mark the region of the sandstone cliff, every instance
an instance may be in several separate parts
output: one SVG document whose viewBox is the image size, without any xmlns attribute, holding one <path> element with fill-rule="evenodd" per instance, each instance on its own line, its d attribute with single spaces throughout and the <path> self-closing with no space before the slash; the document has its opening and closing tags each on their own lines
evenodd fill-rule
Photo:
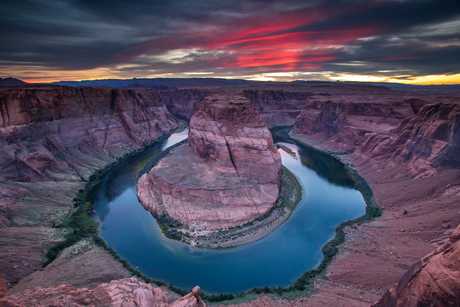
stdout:
<svg viewBox="0 0 460 307">
<path fill-rule="evenodd" d="M 423 106 L 417 114 L 408 118 L 404 121 L 395 129 L 386 135 L 374 133 L 368 134 L 366 140 L 360 150 L 361 154 L 377 158 L 401 158 L 411 166 L 411 176 L 430 176 L 436 171 L 435 168 L 440 167 L 460 168 L 460 104 L 445 103 L 443 104 L 432 104 Z"/>
<path fill-rule="evenodd" d="M 35 181 L 47 179 L 58 180 L 62 179 L 64 174 L 69 175 L 63 178 L 88 178 L 93 169 L 99 167 L 128 152 L 150 143 L 177 127 L 177 121 L 160 102 L 160 97 L 153 92 L 139 93 L 132 90 L 56 87 L 45 87 L 9 88 L 0 90 L 0 142 L 1 146 L 0 161 L 0 180 Z"/>
<path fill-rule="evenodd" d="M 294 131 L 306 135 L 309 141 L 328 150 L 339 152 L 352 153 L 365 157 L 380 159 L 399 158 L 411 164 L 411 176 L 428 176 L 434 172 L 436 167 L 444 166 L 456 168 L 460 167 L 459 154 L 460 139 L 459 132 L 459 112 L 460 108 L 458 98 L 452 97 L 435 97 L 429 100 L 414 98 L 404 93 L 398 95 L 394 94 L 380 95 L 374 98 L 370 96 L 356 97 L 323 97 L 313 96 L 296 119 Z"/>
<path fill-rule="evenodd" d="M 297 120 L 292 136 L 323 150 L 350 154 L 337 155 L 342 161 L 355 168 L 373 189 L 375 201 L 383 210 L 381 218 L 353 229 L 343 229 L 346 233 L 345 242 L 340 247 L 340 254 L 329 267 L 328 280 L 336 285 L 335 293 L 343 289 L 349 293 L 338 293 L 339 297 L 353 297 L 349 290 L 357 287 L 361 303 L 376 301 L 370 297 L 384 289 L 388 289 L 404 275 L 401 280 L 378 306 L 446 306 L 450 302 L 458 303 L 458 255 L 455 246 L 433 253 L 432 264 L 427 264 L 425 255 L 434 249 L 438 242 L 459 224 L 458 203 L 460 196 L 460 171 L 456 165 L 458 157 L 458 116 L 459 96 L 450 94 L 392 91 L 388 93 L 347 94 L 330 92 L 330 96 L 312 96 Z M 330 288 L 320 290 L 324 299 Z"/>
<path fill-rule="evenodd" d="M 271 209 L 278 196 L 281 166 L 281 159 L 270 133 L 248 99 L 233 92 L 224 92 L 220 91 L 212 94 L 200 103 L 199 109 L 191 119 L 188 144 L 175 149 L 147 174 L 143 175 L 138 181 L 138 197 L 145 208 L 160 215 L 165 214 L 185 224 L 192 229 L 204 227 L 208 229 L 225 228 L 243 224 L 263 215 Z"/>
<path fill-rule="evenodd" d="M 7 87 L 0 89 L 0 243 L 0 269 L 9 283 L 14 283 L 40 268 L 46 259 L 45 255 L 49 247 L 62 240 L 63 231 L 51 227 L 62 222 L 72 207 L 72 200 L 78 190 L 84 187 L 86 181 L 93 172 L 115 161 L 122 156 L 153 142 L 177 127 L 179 120 L 170 114 L 157 94 L 106 88 L 73 88 L 69 87 L 28 85 L 23 87 Z"/>
<path fill-rule="evenodd" d="M 210 94 L 210 89 L 176 89 L 169 91 L 162 91 L 158 93 L 167 107 L 170 112 L 181 116 L 190 119 L 193 115 L 198 109 L 198 106 L 201 101 Z"/>
<path fill-rule="evenodd" d="M 300 114 L 296 119 L 294 127 L 295 131 L 311 136 L 317 141 L 322 143 L 336 151 L 345 152 L 352 152 L 360 148 L 366 139 L 366 134 L 371 132 L 384 134 L 388 133 L 399 125 L 403 119 L 410 117 L 414 114 L 413 109 L 409 103 L 402 102 L 395 104 L 386 101 L 372 102 L 362 102 L 357 99 L 350 101 L 350 98 L 346 99 L 339 97 L 335 99 L 332 97 L 320 97 L 314 96 L 309 100 Z"/>
<path fill-rule="evenodd" d="M 279 126 L 286 126 L 293 125 L 297 116 L 298 116 L 305 105 L 306 102 L 312 94 L 310 92 L 281 90 L 255 89 L 253 90 L 244 90 L 243 95 L 251 100 L 256 110 L 260 115 L 268 127 Z"/>
<path fill-rule="evenodd" d="M 9 295 L 4 298 L 0 297 L 0 306 L 13 307 L 36 306 L 95 306 L 99 307 L 120 306 L 161 307 L 207 307 L 200 297 L 200 287 L 195 287 L 191 293 L 177 300 L 170 305 L 164 292 L 159 287 L 155 288 L 150 284 L 138 281 L 135 277 L 123 280 L 114 280 L 109 283 L 104 283 L 91 290 L 84 288 L 79 288 L 63 284 L 59 286 L 46 288 L 42 287 L 37 287 L 33 290 L 26 290 L 22 292 Z"/>
<path fill-rule="evenodd" d="M 387 291 L 380 301 L 373 305 L 373 307 L 416 306 L 460 306 L 460 225 L 454 231 L 446 243 L 414 264 L 391 290 Z"/>
<path fill-rule="evenodd" d="M 243 91 L 243 96 L 250 99 L 255 109 L 268 127 L 279 126 L 293 125 L 296 117 L 299 115 L 305 104 L 305 103 L 312 94 L 308 92 L 291 90 L 273 90 L 262 87 L 262 88 L 249 89 Z M 190 119 L 194 113 L 198 110 L 199 103 L 211 93 L 212 89 L 201 88 L 203 89 L 179 89 L 168 91 L 162 91 L 158 93 L 170 112 Z"/>
</svg>

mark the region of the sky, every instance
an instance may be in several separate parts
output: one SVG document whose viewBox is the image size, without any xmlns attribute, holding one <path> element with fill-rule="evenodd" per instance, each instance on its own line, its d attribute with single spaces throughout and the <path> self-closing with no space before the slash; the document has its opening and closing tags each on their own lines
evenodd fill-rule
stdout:
<svg viewBox="0 0 460 307">
<path fill-rule="evenodd" d="M 165 1 L 129 0 L 0 0 L 2 9 L 0 20 L 0 77 L 14 77 L 29 82 L 47 82 L 63 80 L 84 80 L 113 78 L 198 77 L 210 77 L 281 81 L 306 80 L 397 82 L 419 84 L 460 84 L 460 0 L 287 0 L 281 1 L 259 0 L 171 0 Z"/>
</svg>

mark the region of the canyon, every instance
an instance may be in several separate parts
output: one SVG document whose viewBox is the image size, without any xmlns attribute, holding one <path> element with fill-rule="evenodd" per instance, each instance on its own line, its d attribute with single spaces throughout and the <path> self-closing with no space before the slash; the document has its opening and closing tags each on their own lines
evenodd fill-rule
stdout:
<svg viewBox="0 0 460 307">
<path fill-rule="evenodd" d="M 334 260 L 327 268 L 327 279 L 317 278 L 311 286 L 315 293 L 305 298 L 303 293 L 293 298 L 263 295 L 239 306 L 275 306 L 293 304 L 300 306 L 368 306 L 377 301 L 399 281 L 400 286 L 384 295 L 388 301 L 381 306 L 396 306 L 413 297 L 411 304 L 415 305 L 430 297 L 441 296 L 440 302 L 458 302 L 458 292 L 443 301 L 443 291 L 427 292 L 427 286 L 435 283 L 426 276 L 443 270 L 457 260 L 458 233 L 453 231 L 460 222 L 458 207 L 460 196 L 459 146 L 460 104 L 459 93 L 446 93 L 439 90 L 403 91 L 362 84 L 300 82 L 296 83 L 253 84 L 242 89 L 226 88 L 227 93 L 242 92 L 241 97 L 249 99 L 267 126 L 295 126 L 289 135 L 301 142 L 330 153 L 358 172 L 373 189 L 374 201 L 382 210 L 382 216 L 370 222 L 344 227 L 345 237 Z M 96 171 L 114 163 L 127 154 L 141 149 L 183 124 L 181 117 L 190 118 L 198 111 L 200 102 L 211 97 L 215 88 L 178 88 L 152 92 L 144 88 L 132 89 L 23 85 L 19 87 L 2 87 L 0 91 L 1 129 L 0 170 L 1 186 L 0 213 L 0 270 L 5 276 L 8 292 L 5 300 L 39 287 L 50 289 L 63 284 L 80 289 L 85 288 L 95 291 L 99 285 L 131 277 L 131 273 L 89 237 L 81 240 L 61 251 L 55 260 L 43 268 L 48 249 L 64 240 L 67 228 L 59 227 L 68 215 L 74 211 L 72 200 Z M 446 285 L 458 285 L 456 274 L 448 273 L 442 277 Z M 414 272 L 409 283 L 399 280 L 409 269 Z M 179 298 L 167 289 L 163 289 L 166 296 Z M 423 258 L 423 266 L 414 267 Z"/>
</svg>

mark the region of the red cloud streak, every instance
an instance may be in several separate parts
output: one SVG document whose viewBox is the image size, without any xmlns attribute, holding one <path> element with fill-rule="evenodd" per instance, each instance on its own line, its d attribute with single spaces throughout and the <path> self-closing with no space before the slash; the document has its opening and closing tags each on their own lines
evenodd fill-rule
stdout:
<svg viewBox="0 0 460 307">
<path fill-rule="evenodd" d="M 115 56 L 115 61 L 132 59 L 142 54 L 162 54 L 168 50 L 179 49 L 196 49 L 202 54 L 200 58 L 204 62 L 208 61 L 210 67 L 231 67 L 232 69 L 250 67 L 270 67 L 285 71 L 294 69 L 309 70 L 321 68 L 323 64 L 337 59 L 334 55 L 336 48 L 340 48 L 348 43 L 357 39 L 371 36 L 382 33 L 384 29 L 375 27 L 321 31 L 297 31 L 302 27 L 317 21 L 322 17 L 318 16 L 302 16 L 297 13 L 291 16 L 285 15 L 274 18 L 269 17 L 247 20 L 227 20 L 221 23 L 221 27 L 212 27 L 204 23 L 178 36 L 172 37 L 167 37 L 143 43 L 123 51 Z M 202 55 L 206 52 L 210 52 L 209 59 Z M 217 57 L 215 52 L 220 52 Z"/>
</svg>

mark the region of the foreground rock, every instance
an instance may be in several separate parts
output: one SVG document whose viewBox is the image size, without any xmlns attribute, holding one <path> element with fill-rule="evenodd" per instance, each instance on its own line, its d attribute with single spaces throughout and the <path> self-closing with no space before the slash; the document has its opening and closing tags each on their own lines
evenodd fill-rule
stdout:
<svg viewBox="0 0 460 307">
<path fill-rule="evenodd" d="M 199 109 L 191 119 L 188 143 L 175 149 L 147 174 L 143 175 L 138 182 L 138 197 L 146 209 L 159 215 L 166 215 L 185 224 L 190 229 L 221 229 L 240 225 L 262 216 L 270 210 L 278 197 L 281 168 L 281 159 L 270 133 L 249 100 L 232 92 L 216 92 L 201 102 Z"/>
<path fill-rule="evenodd" d="M 138 281 L 135 277 L 123 280 L 116 280 L 99 285 L 93 290 L 89 290 L 85 288 L 78 288 L 67 285 L 45 288 L 41 287 L 37 287 L 33 290 L 26 290 L 20 293 L 10 295 L 0 300 L 0 306 L 13 307 L 36 306 L 67 306 L 71 307 L 78 306 L 106 306 L 125 307 L 129 306 L 150 307 L 206 307 L 206 304 L 201 300 L 199 287 L 195 287 L 191 293 L 169 305 L 168 300 L 164 292 L 159 287 L 155 288 L 151 285 Z"/>
<path fill-rule="evenodd" d="M 196 307 L 206 307 L 206 305 L 202 300 L 200 296 L 200 289 L 197 285 L 195 288 L 193 288 L 192 292 L 185 296 L 179 299 L 170 306 L 173 307 L 181 307 L 185 306 Z"/>
<path fill-rule="evenodd" d="M 460 225 L 453 233 L 447 242 L 433 252 L 427 255 L 412 266 L 395 286 L 391 290 L 387 291 L 380 301 L 372 306 L 377 307 L 410 306 L 460 306 Z"/>
</svg>

